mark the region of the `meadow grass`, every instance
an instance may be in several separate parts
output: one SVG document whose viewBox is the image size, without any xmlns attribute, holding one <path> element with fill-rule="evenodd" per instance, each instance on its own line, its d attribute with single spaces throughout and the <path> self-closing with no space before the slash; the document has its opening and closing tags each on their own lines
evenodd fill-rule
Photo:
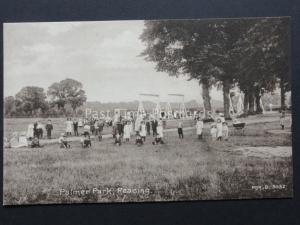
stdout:
<svg viewBox="0 0 300 225">
<path fill-rule="evenodd" d="M 231 132 L 230 141 L 212 142 L 208 136 L 208 130 L 205 130 L 203 142 L 198 140 L 194 130 L 185 131 L 183 140 L 178 139 L 176 132 L 169 132 L 165 134 L 165 144 L 155 146 L 151 145 L 152 137 L 147 137 L 146 143 L 140 147 L 136 146 L 133 139 L 128 143 L 124 143 L 120 146 L 115 146 L 112 139 L 105 139 L 101 142 L 93 141 L 91 149 L 82 149 L 79 142 L 71 142 L 72 149 L 60 149 L 58 145 L 54 144 L 35 149 L 26 148 L 22 149 L 4 149 L 4 205 L 19 204 L 75 203 L 98 202 L 155 201 L 191 200 L 257 198 L 275 198 L 292 196 L 292 157 L 269 157 L 265 158 L 254 156 L 247 157 L 240 151 L 234 151 L 235 148 L 242 146 L 291 146 L 291 135 L 269 135 L 265 130 L 278 128 L 278 123 L 262 123 L 247 126 L 244 137 L 238 133 Z M 68 196 L 59 194 L 61 189 L 70 190 L 91 190 L 95 187 L 99 189 L 112 188 L 116 189 L 119 187 L 149 189 L 150 194 L 117 194 L 107 195 L 90 193 L 82 196 L 76 195 Z M 258 191 L 251 187 L 258 186 L 286 185 L 283 189 L 262 190 Z"/>
</svg>

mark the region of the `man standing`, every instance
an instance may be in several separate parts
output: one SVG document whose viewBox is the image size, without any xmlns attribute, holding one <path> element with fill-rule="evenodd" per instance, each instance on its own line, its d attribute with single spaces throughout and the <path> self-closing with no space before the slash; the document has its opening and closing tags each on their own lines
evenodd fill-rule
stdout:
<svg viewBox="0 0 300 225">
<path fill-rule="evenodd" d="M 79 136 L 78 129 L 78 123 L 77 119 L 74 119 L 73 122 L 73 126 L 74 134 L 75 136 Z"/>
<path fill-rule="evenodd" d="M 47 123 L 45 129 L 46 127 L 47 134 L 47 138 L 50 139 L 51 139 L 51 135 L 53 128 L 53 126 L 50 119 L 49 119 Z"/>
<path fill-rule="evenodd" d="M 156 136 L 157 135 L 157 131 L 158 121 L 155 119 L 151 121 L 152 130 L 153 132 L 153 136 Z"/>
</svg>

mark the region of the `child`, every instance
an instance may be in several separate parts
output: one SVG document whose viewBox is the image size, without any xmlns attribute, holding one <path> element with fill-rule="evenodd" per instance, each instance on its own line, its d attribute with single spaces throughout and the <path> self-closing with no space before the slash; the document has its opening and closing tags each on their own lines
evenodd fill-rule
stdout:
<svg viewBox="0 0 300 225">
<path fill-rule="evenodd" d="M 146 126 L 145 121 L 141 121 L 140 130 L 140 135 L 143 141 L 144 143 L 146 139 Z"/>
<path fill-rule="evenodd" d="M 212 124 L 211 126 L 211 130 L 210 130 L 212 141 L 215 141 L 217 138 L 217 128 L 215 124 Z"/>
<path fill-rule="evenodd" d="M 66 125 L 66 135 L 72 136 L 70 135 L 72 135 L 73 127 L 73 121 L 72 123 L 71 118 L 67 118 Z"/>
<path fill-rule="evenodd" d="M 221 141 L 222 140 L 223 132 L 222 121 L 219 117 L 217 120 L 216 130 L 217 128 L 217 140 Z"/>
<path fill-rule="evenodd" d="M 78 123 L 77 119 L 74 119 L 73 122 L 73 126 L 74 134 L 75 136 L 79 136 L 78 129 Z"/>
<path fill-rule="evenodd" d="M 82 148 L 86 148 L 91 147 L 91 142 L 90 135 L 88 134 L 83 134 L 83 139 L 82 137 L 81 142 Z"/>
<path fill-rule="evenodd" d="M 140 132 L 136 132 L 136 143 L 135 144 L 139 146 L 143 145 L 143 141 L 139 133 Z"/>
<path fill-rule="evenodd" d="M 164 144 L 163 140 L 162 139 L 159 135 L 156 135 L 156 136 L 153 142 L 152 143 L 153 145 Z"/>
<path fill-rule="evenodd" d="M 284 130 L 285 127 L 284 122 L 284 117 L 283 113 L 280 117 L 280 125 L 282 130 Z"/>
<path fill-rule="evenodd" d="M 147 119 L 146 124 L 147 135 L 149 136 L 150 134 L 151 129 L 151 125 L 149 119 Z"/>
<path fill-rule="evenodd" d="M 126 142 L 129 142 L 130 137 L 131 133 L 131 125 L 129 121 L 127 121 L 124 127 L 124 138 Z"/>
<path fill-rule="evenodd" d="M 34 124 L 29 124 L 28 127 L 27 134 L 27 138 L 31 138 L 31 140 L 34 136 Z"/>
<path fill-rule="evenodd" d="M 104 125 L 104 121 L 103 120 L 99 120 L 98 123 L 98 140 L 101 141 L 102 141 L 102 134 Z"/>
<path fill-rule="evenodd" d="M 83 128 L 84 132 L 82 133 L 85 135 L 89 135 L 90 129 L 91 129 L 89 124 L 87 123 L 86 123 Z"/>
<path fill-rule="evenodd" d="M 61 133 L 61 135 L 59 139 L 58 139 L 60 146 L 60 148 L 70 148 L 70 144 L 68 142 L 66 138 L 68 136 L 64 133 Z"/>
<path fill-rule="evenodd" d="M 223 133 L 222 131 L 224 140 L 226 140 L 227 142 L 229 134 L 229 130 L 227 122 L 223 122 Z"/>
<path fill-rule="evenodd" d="M 37 130 L 37 134 L 38 136 L 36 137 L 40 138 L 38 139 L 43 138 L 43 124 L 40 122 L 39 121 L 36 128 Z"/>
<path fill-rule="evenodd" d="M 39 142 L 39 139 L 36 135 L 32 140 L 30 144 L 30 147 L 33 148 L 42 147 Z"/>
<path fill-rule="evenodd" d="M 117 130 L 115 137 L 115 145 L 116 145 L 120 146 L 121 144 L 121 136 Z"/>
<path fill-rule="evenodd" d="M 183 128 L 182 122 L 180 119 L 178 122 L 177 128 L 178 126 L 178 131 L 179 139 L 183 139 L 184 138 L 183 134 L 183 130 L 182 126 Z"/>
<path fill-rule="evenodd" d="M 162 121 L 159 121 L 157 127 L 157 134 L 162 140 L 163 136 L 163 128 Z"/>
<path fill-rule="evenodd" d="M 11 148 L 11 144 L 8 138 L 5 137 L 4 140 L 4 147 L 7 148 Z"/>
<path fill-rule="evenodd" d="M 197 119 L 196 128 L 196 132 L 198 136 L 198 139 L 201 140 L 203 139 L 203 125 L 204 127 L 203 120 L 200 118 Z"/>
<path fill-rule="evenodd" d="M 51 139 L 51 135 L 53 128 L 53 126 L 50 119 L 49 118 L 47 125 L 46 123 L 46 128 L 45 126 L 47 133 L 47 138 L 50 139 Z"/>
</svg>

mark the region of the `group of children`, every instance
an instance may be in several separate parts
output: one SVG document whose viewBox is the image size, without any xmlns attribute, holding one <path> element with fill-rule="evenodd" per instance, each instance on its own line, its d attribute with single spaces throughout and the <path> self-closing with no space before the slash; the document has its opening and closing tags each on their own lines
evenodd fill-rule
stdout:
<svg viewBox="0 0 300 225">
<path fill-rule="evenodd" d="M 130 119 L 124 120 L 121 116 L 114 121 L 113 128 L 113 136 L 115 139 L 115 145 L 121 145 L 123 140 L 128 143 L 135 132 L 135 143 L 138 147 L 139 146 L 143 145 L 146 140 L 146 136 L 150 134 L 151 126 L 152 128 L 154 140 L 152 143 L 154 145 L 161 144 L 165 143 L 163 141 L 163 129 L 162 120 L 158 121 L 155 119 L 151 120 L 141 117 L 134 119 L 136 120 Z"/>
<path fill-rule="evenodd" d="M 227 122 L 220 120 L 222 119 L 217 119 L 217 120 L 216 124 L 212 124 L 210 130 L 211 140 L 213 141 L 217 140 L 219 141 L 224 140 L 228 140 L 229 134 L 229 130 Z"/>
<path fill-rule="evenodd" d="M 210 126 L 210 132 L 211 140 L 213 141 L 217 140 L 219 141 L 224 140 L 228 140 L 229 135 L 229 131 L 228 124 L 225 120 L 224 117 L 218 116 L 220 117 L 216 118 L 216 123 L 212 123 Z M 196 133 L 199 140 L 202 140 L 203 138 L 203 133 L 204 125 L 203 116 L 200 116 L 196 118 Z M 181 120 L 179 120 L 178 123 L 178 134 L 180 139 L 182 139 L 184 138 L 183 129 L 183 125 Z"/>
</svg>

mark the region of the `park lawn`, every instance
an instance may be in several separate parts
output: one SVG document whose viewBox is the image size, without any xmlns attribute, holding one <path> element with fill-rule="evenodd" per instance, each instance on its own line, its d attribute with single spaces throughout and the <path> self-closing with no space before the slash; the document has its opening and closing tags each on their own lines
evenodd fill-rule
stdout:
<svg viewBox="0 0 300 225">
<path fill-rule="evenodd" d="M 61 149 L 56 145 L 47 145 L 39 149 L 4 149 L 4 204 L 8 205 L 15 204 L 61 203 L 147 201 L 197 200 L 211 199 L 281 197 L 292 197 L 292 157 L 246 157 L 239 151 L 234 151 L 235 148 L 242 146 L 291 146 L 291 135 L 270 135 L 265 132 L 269 129 L 278 129 L 278 123 L 263 123 L 247 126 L 244 136 L 237 135 L 230 137 L 229 141 L 211 142 L 208 137 L 208 130 L 205 130 L 205 137 L 203 141 L 198 141 L 193 130 L 186 131 L 184 140 L 178 140 L 176 132 L 169 132 L 165 134 L 166 144 L 155 146 L 151 145 L 152 137 L 147 137 L 146 143 L 142 147 L 135 146 L 133 138 L 129 143 L 125 143 L 121 146 L 115 146 L 112 139 L 104 139 L 101 143 L 94 141 L 91 149 L 82 149 L 79 142 L 71 142 L 72 148 L 67 150 Z M 68 196 L 60 195 L 60 189 L 75 190 L 96 188 L 100 188 L 150 188 L 150 194 L 146 196 L 138 194 L 116 195 L 102 195 L 92 194 L 81 196 Z M 286 185 L 285 189 L 280 189 L 256 191 L 251 186 L 274 185 Z"/>
</svg>

